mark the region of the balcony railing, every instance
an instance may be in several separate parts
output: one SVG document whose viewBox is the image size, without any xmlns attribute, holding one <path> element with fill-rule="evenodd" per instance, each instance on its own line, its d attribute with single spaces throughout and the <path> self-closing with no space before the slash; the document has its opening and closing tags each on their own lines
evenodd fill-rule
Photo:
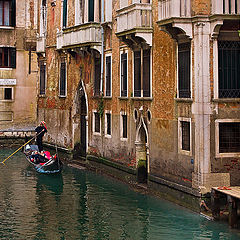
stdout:
<svg viewBox="0 0 240 240">
<path fill-rule="evenodd" d="M 159 0 L 158 3 L 158 20 L 160 21 L 172 18 L 177 18 L 181 17 L 183 18 L 187 18 L 191 17 L 191 0 Z"/>
<path fill-rule="evenodd" d="M 57 49 L 74 47 L 79 46 L 79 47 L 83 46 L 96 45 L 100 45 L 101 43 L 101 28 L 100 23 L 86 23 L 88 24 L 83 24 L 76 26 L 64 29 L 61 32 L 57 33 Z"/>
<path fill-rule="evenodd" d="M 46 40 L 45 36 L 41 36 L 43 37 L 39 37 L 37 38 L 36 51 L 38 53 L 44 53 L 45 52 Z"/>
<path fill-rule="evenodd" d="M 212 15 L 221 14 L 232 15 L 236 14 L 240 14 L 240 1 L 232 0 L 212 0 Z"/>
<path fill-rule="evenodd" d="M 119 33 L 139 28 L 152 28 L 152 5 L 147 3 L 136 3 L 118 10 L 117 11 L 117 33 Z"/>
</svg>

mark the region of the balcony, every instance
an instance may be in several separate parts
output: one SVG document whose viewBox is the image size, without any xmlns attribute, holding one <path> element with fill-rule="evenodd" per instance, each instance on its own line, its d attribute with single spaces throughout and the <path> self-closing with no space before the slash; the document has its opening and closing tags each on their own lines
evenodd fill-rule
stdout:
<svg viewBox="0 0 240 240">
<path fill-rule="evenodd" d="M 57 33 L 57 48 L 58 50 L 63 49 L 74 48 L 78 48 L 89 47 L 94 48 L 101 52 L 101 27 L 100 23 L 85 23 L 87 24 L 83 24 L 76 26 L 63 29 L 62 31 Z"/>
<path fill-rule="evenodd" d="M 223 16 L 224 19 L 231 18 L 235 18 L 237 14 L 238 16 L 240 13 L 240 3 L 239 1 L 231 0 L 212 0 L 212 8 L 211 15 L 221 15 L 219 16 L 220 20 Z M 239 16 L 238 17 L 239 19 Z"/>
<path fill-rule="evenodd" d="M 46 40 L 45 36 L 40 36 L 42 37 L 37 37 L 36 52 L 39 53 L 45 53 L 46 41 Z"/>
<path fill-rule="evenodd" d="M 153 32 L 152 25 L 152 5 L 148 3 L 136 3 L 131 5 L 130 5 L 117 10 L 117 31 L 116 35 L 124 41 L 128 42 L 129 43 L 137 42 L 141 41 L 141 39 L 145 41 L 148 45 L 152 46 L 152 30 Z"/>
</svg>

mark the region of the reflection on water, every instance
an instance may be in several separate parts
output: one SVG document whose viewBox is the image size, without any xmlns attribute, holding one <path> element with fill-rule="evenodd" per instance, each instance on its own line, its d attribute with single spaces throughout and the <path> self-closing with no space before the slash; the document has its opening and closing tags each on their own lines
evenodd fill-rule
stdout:
<svg viewBox="0 0 240 240">
<path fill-rule="evenodd" d="M 229 229 L 226 224 L 210 221 L 198 215 L 171 203 L 148 196 L 133 192 L 126 186 L 116 181 L 112 180 L 81 170 L 64 167 L 62 174 L 52 175 L 42 175 L 36 172 L 27 162 L 22 154 L 18 153 L 12 158 L 6 161 L 6 166 L 0 164 L 0 239 L 33 239 L 37 240 L 50 239 L 132 239 L 152 239 L 240 239 L 239 232 Z M 12 152 L 8 150 L 0 150 L 0 161 L 9 155 Z"/>
</svg>

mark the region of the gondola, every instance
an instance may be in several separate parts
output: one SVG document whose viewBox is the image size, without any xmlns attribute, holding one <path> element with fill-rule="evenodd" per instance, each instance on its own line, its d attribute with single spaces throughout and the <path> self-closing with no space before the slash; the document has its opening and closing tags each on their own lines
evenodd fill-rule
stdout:
<svg viewBox="0 0 240 240">
<path fill-rule="evenodd" d="M 34 167 L 36 171 L 40 173 L 49 174 L 60 173 L 62 170 L 63 165 L 61 161 L 56 154 L 52 156 L 50 154 L 48 151 L 43 151 L 43 153 L 39 153 L 37 145 L 29 145 L 29 144 L 25 146 L 24 151 L 23 151 L 25 155 L 28 162 Z"/>
</svg>

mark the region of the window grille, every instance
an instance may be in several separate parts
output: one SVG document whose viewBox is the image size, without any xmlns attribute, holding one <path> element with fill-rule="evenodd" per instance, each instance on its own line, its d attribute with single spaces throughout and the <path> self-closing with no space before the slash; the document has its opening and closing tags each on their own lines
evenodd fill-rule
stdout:
<svg viewBox="0 0 240 240">
<path fill-rule="evenodd" d="M 107 135 L 111 135 L 111 114 L 110 113 L 106 113 L 107 127 Z"/>
<path fill-rule="evenodd" d="M 45 91 L 46 87 L 45 89 L 46 79 L 46 65 L 43 63 L 41 63 L 40 66 L 40 95 L 44 95 L 45 93 Z"/>
<path fill-rule="evenodd" d="M 122 132 L 123 130 L 122 135 L 123 138 L 127 138 L 127 115 L 122 115 L 122 122 L 123 126 L 122 124 Z"/>
<path fill-rule="evenodd" d="M 240 80 L 239 82 L 240 76 L 240 42 L 238 41 L 219 41 L 218 44 L 218 53 L 219 75 L 219 98 L 240 98 Z"/>
<path fill-rule="evenodd" d="M 179 98 L 189 98 L 191 97 L 190 84 L 190 47 L 191 47 L 190 43 L 185 43 L 183 44 L 179 44 L 178 47 L 178 88 Z"/>
<path fill-rule="evenodd" d="M 100 114 L 98 112 L 94 112 L 94 122 L 95 120 L 94 125 L 95 123 L 94 128 L 94 132 L 99 133 L 100 133 Z"/>
<path fill-rule="evenodd" d="M 60 73 L 60 96 L 66 96 L 66 62 L 61 62 Z"/>
<path fill-rule="evenodd" d="M 127 53 L 123 53 L 122 55 L 121 53 L 121 97 L 127 97 Z"/>
<path fill-rule="evenodd" d="M 240 122 L 233 122 L 229 123 L 219 123 L 219 153 L 233 153 L 240 152 Z"/>
<path fill-rule="evenodd" d="M 111 96 L 111 56 L 107 56 L 106 59 L 106 94 L 105 92 L 106 96 Z"/>
<path fill-rule="evenodd" d="M 12 100 L 12 88 L 4 88 L 4 100 Z"/>
<path fill-rule="evenodd" d="M 181 121 L 182 137 L 182 150 L 190 151 L 190 122 L 186 121 Z"/>
</svg>

